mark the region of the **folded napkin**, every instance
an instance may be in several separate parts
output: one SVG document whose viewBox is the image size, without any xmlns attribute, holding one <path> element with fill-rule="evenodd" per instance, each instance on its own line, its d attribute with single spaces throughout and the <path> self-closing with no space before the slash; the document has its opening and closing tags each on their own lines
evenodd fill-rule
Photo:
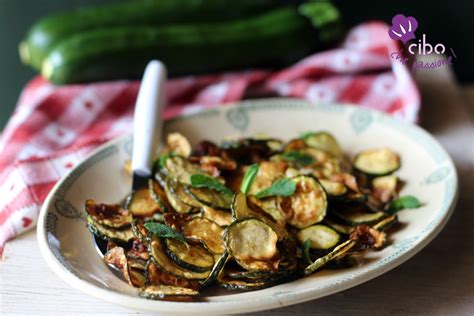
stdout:
<svg viewBox="0 0 474 316">
<path fill-rule="evenodd" d="M 15 111 L 0 137 L 0 254 L 7 240 L 35 226 L 40 208 L 48 193 L 57 181 L 81 161 L 88 152 L 114 137 L 128 133 L 132 130 L 132 113 L 140 82 L 134 81 L 120 81 L 62 86 L 57 87 L 37 76 L 27 85 L 21 95 Z M 397 43 L 389 38 L 387 25 L 370 21 L 351 30 L 339 48 L 314 54 L 281 71 L 252 70 L 211 75 L 187 77 L 169 80 L 166 85 L 167 103 L 165 117 L 169 118 L 184 112 L 195 111 L 246 98 L 271 95 L 303 98 L 316 103 L 344 102 L 383 111 L 409 122 L 416 122 L 420 103 L 419 93 L 407 68 L 390 56 L 391 52 L 398 51 Z"/>
</svg>

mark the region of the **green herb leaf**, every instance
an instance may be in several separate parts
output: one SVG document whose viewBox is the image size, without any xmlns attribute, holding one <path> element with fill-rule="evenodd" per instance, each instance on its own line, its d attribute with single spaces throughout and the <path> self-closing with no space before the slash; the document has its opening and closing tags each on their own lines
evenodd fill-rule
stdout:
<svg viewBox="0 0 474 316">
<path fill-rule="evenodd" d="M 313 135 L 315 133 L 311 131 L 307 131 L 302 133 L 301 133 L 299 137 L 299 138 L 304 140 L 309 137 Z"/>
<path fill-rule="evenodd" d="M 310 252 L 311 245 L 312 243 L 310 239 L 307 239 L 303 244 L 302 246 L 303 256 L 305 260 L 306 260 L 308 264 L 312 264 L 313 262 L 311 259 L 309 250 Z"/>
<path fill-rule="evenodd" d="M 161 223 L 151 222 L 146 222 L 145 224 L 144 222 L 144 227 L 151 232 L 151 233 L 163 238 L 171 238 L 176 239 L 180 241 L 185 242 L 184 236 L 179 232 L 176 231 L 172 228 Z"/>
<path fill-rule="evenodd" d="M 398 198 L 391 201 L 389 205 L 389 212 L 392 213 L 392 214 L 404 209 L 410 209 L 417 208 L 422 206 L 422 204 L 416 197 L 409 195 L 405 196 L 403 196 Z"/>
<path fill-rule="evenodd" d="M 158 159 L 155 160 L 154 164 L 154 168 L 155 172 L 165 168 L 165 164 L 167 159 L 173 155 L 170 153 L 164 153 L 159 156 Z"/>
<path fill-rule="evenodd" d="M 212 189 L 220 192 L 224 194 L 232 195 L 233 193 L 231 190 L 214 178 L 213 177 L 202 174 L 193 174 L 190 178 L 191 184 L 193 187 L 198 188 L 203 188 Z"/>
<path fill-rule="evenodd" d="M 285 160 L 294 162 L 299 165 L 304 166 L 310 165 L 314 162 L 314 158 L 311 156 L 307 154 L 297 151 L 287 151 L 289 152 L 281 153 L 280 157 Z"/>
<path fill-rule="evenodd" d="M 284 178 L 276 181 L 270 187 L 263 190 L 257 193 L 256 196 L 258 198 L 263 198 L 271 196 L 283 196 L 285 197 L 290 196 L 295 192 L 296 188 L 296 184 L 293 180 L 288 178 Z"/>
<path fill-rule="evenodd" d="M 247 195 L 248 192 L 255 179 L 255 178 L 258 173 L 259 169 L 259 165 L 258 164 L 249 165 L 243 177 L 242 183 L 241 186 L 240 191 L 246 195 Z"/>
</svg>

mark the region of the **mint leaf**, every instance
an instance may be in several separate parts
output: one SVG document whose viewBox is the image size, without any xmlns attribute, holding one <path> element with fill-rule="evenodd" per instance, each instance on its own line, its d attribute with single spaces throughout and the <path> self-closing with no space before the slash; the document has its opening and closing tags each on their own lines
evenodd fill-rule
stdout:
<svg viewBox="0 0 474 316">
<path fill-rule="evenodd" d="M 176 231 L 172 228 L 161 223 L 151 222 L 146 222 L 145 224 L 144 222 L 144 227 L 153 234 L 154 234 L 162 238 L 171 238 L 176 239 L 182 242 L 185 242 L 184 236 L 179 232 Z"/>
<path fill-rule="evenodd" d="M 215 190 L 224 194 L 232 195 L 233 193 L 232 191 L 213 177 L 202 174 L 193 174 L 190 178 L 191 184 L 193 187 L 198 188 L 204 188 L 211 189 Z"/>
<path fill-rule="evenodd" d="M 391 201 L 389 205 L 389 212 L 391 213 L 395 213 L 401 210 L 406 209 L 410 209 L 417 208 L 422 206 L 422 204 L 415 196 L 407 195 L 408 196 L 403 196 L 398 198 Z"/>
<path fill-rule="evenodd" d="M 310 250 L 312 243 L 310 239 L 308 239 L 303 243 L 302 248 L 303 253 L 303 257 L 307 262 L 308 264 L 312 264 L 313 262 L 311 259 L 310 254 Z"/>
<path fill-rule="evenodd" d="M 157 171 L 161 170 L 165 168 L 165 164 L 167 159 L 172 156 L 171 153 L 166 153 L 162 154 L 155 160 L 154 165 L 154 170 Z"/>
<path fill-rule="evenodd" d="M 258 198 L 263 198 L 271 196 L 283 196 L 285 197 L 290 196 L 295 192 L 296 188 L 296 184 L 293 180 L 288 178 L 284 178 L 276 181 L 270 187 L 263 190 L 257 193 L 256 196 Z"/>
<path fill-rule="evenodd" d="M 243 179 L 241 184 L 240 191 L 246 195 L 255 179 L 255 178 L 258 173 L 259 169 L 259 165 L 258 164 L 249 165 L 243 177 Z"/>
<path fill-rule="evenodd" d="M 299 165 L 304 166 L 310 165 L 314 162 L 314 158 L 311 156 L 307 154 L 297 151 L 289 151 L 281 154 L 280 157 L 285 160 L 294 162 Z"/>
<path fill-rule="evenodd" d="M 302 133 L 301 133 L 299 137 L 299 138 L 304 140 L 309 137 L 313 135 L 315 133 L 311 131 L 307 131 Z"/>
</svg>

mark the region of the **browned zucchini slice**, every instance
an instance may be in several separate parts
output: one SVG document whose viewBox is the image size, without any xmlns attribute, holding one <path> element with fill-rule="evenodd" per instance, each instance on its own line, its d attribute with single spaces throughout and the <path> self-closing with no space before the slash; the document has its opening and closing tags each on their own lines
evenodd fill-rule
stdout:
<svg viewBox="0 0 474 316">
<path fill-rule="evenodd" d="M 205 247 L 210 251 L 215 254 L 220 254 L 224 253 L 225 249 L 225 245 L 223 239 L 224 229 L 216 223 L 205 218 L 199 218 L 199 217 L 185 223 L 182 228 L 182 232 L 187 239 L 198 241 L 204 244 Z"/>
<path fill-rule="evenodd" d="M 88 199 L 85 204 L 85 210 L 94 221 L 96 223 L 113 228 L 120 228 L 131 225 L 132 221 L 132 214 L 127 210 L 123 209 L 120 205 L 116 204 L 97 204 L 94 200 Z"/>
<path fill-rule="evenodd" d="M 200 244 L 192 244 L 185 242 L 180 241 L 175 239 L 167 238 L 164 242 L 163 248 L 170 259 L 172 259 L 175 263 L 184 268 L 196 272 L 205 272 L 211 270 L 214 265 L 214 259 L 213 255 Z"/>
<path fill-rule="evenodd" d="M 335 157 L 342 157 L 342 151 L 337 141 L 333 135 L 328 132 L 323 131 L 321 132 L 307 133 L 302 136 L 302 138 L 306 144 L 310 147 L 325 151 Z"/>
<path fill-rule="evenodd" d="M 122 229 L 118 229 L 109 227 L 98 223 L 93 220 L 89 215 L 86 220 L 87 220 L 87 226 L 92 233 L 96 236 L 104 240 L 111 240 L 120 242 L 127 243 L 132 240 L 134 236 L 131 226 L 128 226 Z"/>
<path fill-rule="evenodd" d="M 162 242 L 158 239 L 153 239 L 149 245 L 149 250 L 150 254 L 154 261 L 161 269 L 177 276 L 182 277 L 189 279 L 206 279 L 209 275 L 211 271 L 201 272 L 197 272 L 191 271 L 182 267 L 178 265 L 167 256 L 162 246 Z"/>
<path fill-rule="evenodd" d="M 141 287 L 145 286 L 146 282 L 146 278 L 143 270 L 139 269 L 136 269 L 132 267 L 130 267 L 129 271 L 130 279 L 130 284 L 136 287 Z"/>
<path fill-rule="evenodd" d="M 381 176 L 389 174 L 399 169 L 401 164 L 399 155 L 391 150 L 386 148 L 382 148 L 380 149 L 370 149 L 362 152 L 358 154 L 355 158 L 354 163 L 354 167 L 360 171 L 367 174 L 377 176 Z"/>
<path fill-rule="evenodd" d="M 347 192 L 347 188 L 344 184 L 340 182 L 323 179 L 319 179 L 319 182 L 323 187 L 328 195 L 334 197 L 338 197 L 342 196 Z"/>
<path fill-rule="evenodd" d="M 275 258 L 280 256 L 277 246 L 278 236 L 272 227 L 264 222 L 257 219 L 248 219 L 241 221 L 235 222 L 226 229 L 226 245 L 231 256 L 244 268 L 250 270 L 275 270 Z"/>
<path fill-rule="evenodd" d="M 188 140 L 185 136 L 180 133 L 176 132 L 168 134 L 166 139 L 167 149 L 174 154 L 185 157 L 189 157 L 191 153 L 192 149 L 190 144 Z"/>
<path fill-rule="evenodd" d="M 259 212 L 251 209 L 248 205 L 247 201 L 247 197 L 241 192 L 237 192 L 234 196 L 232 204 L 232 217 L 238 221 L 253 218 L 258 219 L 262 221 L 271 226 L 273 230 L 277 232 L 279 240 L 281 240 L 287 236 L 288 234 L 284 226 L 282 226 L 275 222 L 268 214 Z"/>
<path fill-rule="evenodd" d="M 381 211 L 373 213 L 356 209 L 354 210 L 348 210 L 341 212 L 337 211 L 333 211 L 334 215 L 335 215 L 342 220 L 348 224 L 354 226 L 362 224 L 371 225 L 381 221 L 388 216 L 386 213 Z"/>
<path fill-rule="evenodd" d="M 195 174 L 204 173 L 199 167 L 199 166 L 180 156 L 173 156 L 166 159 L 165 164 L 165 171 L 167 176 L 182 184 L 191 185 L 190 179 L 191 175 Z"/>
<path fill-rule="evenodd" d="M 231 224 L 233 220 L 232 218 L 232 214 L 230 212 L 226 211 L 216 210 L 210 207 L 206 206 L 203 205 L 202 209 L 202 215 L 203 217 L 212 221 L 216 223 L 221 226 L 227 226 Z"/>
<path fill-rule="evenodd" d="M 286 223 L 286 214 L 282 210 L 279 203 L 278 198 L 274 196 L 260 199 L 252 195 L 248 196 L 248 201 L 250 208 L 254 209 L 257 208 L 261 210 L 267 214 L 272 217 L 275 222 L 284 227 Z"/>
<path fill-rule="evenodd" d="M 296 235 L 298 239 L 301 244 L 305 243 L 309 239 L 311 243 L 311 248 L 316 249 L 322 250 L 326 250 L 332 248 L 337 245 L 340 241 L 340 235 L 333 229 L 324 225 L 319 224 L 310 226 L 300 230 Z"/>
<path fill-rule="evenodd" d="M 199 281 L 193 280 L 189 280 L 169 273 L 161 269 L 155 264 L 153 260 L 149 260 L 146 266 L 146 285 L 161 285 L 159 284 L 167 285 L 178 286 L 197 290 L 200 286 Z"/>
<path fill-rule="evenodd" d="M 134 216 L 139 217 L 152 217 L 156 213 L 165 211 L 163 204 L 157 202 L 156 198 L 151 193 L 152 190 L 149 188 L 141 188 L 132 193 L 127 204 L 127 208 Z"/>
<path fill-rule="evenodd" d="M 184 189 L 195 199 L 201 203 L 209 207 L 220 210 L 230 210 L 232 201 L 232 194 L 226 194 L 212 189 L 202 188 L 196 188 L 189 186 Z"/>
<path fill-rule="evenodd" d="M 187 214 L 192 212 L 193 211 L 193 207 L 181 201 L 175 193 L 176 190 L 175 187 L 177 185 L 172 179 L 168 178 L 166 182 L 165 191 L 167 198 L 168 201 L 173 209 L 178 213 L 183 214 Z"/>
<path fill-rule="evenodd" d="M 324 221 L 324 224 L 330 227 L 338 232 L 338 233 L 347 235 L 350 234 L 354 227 L 349 225 L 344 224 L 339 222 L 337 222 L 331 219 L 327 219 L 327 217 Z"/>
<path fill-rule="evenodd" d="M 390 227 L 398 222 L 398 218 L 397 215 L 393 215 L 388 217 L 373 225 L 372 227 L 377 230 L 382 231 L 383 231 Z"/>
<path fill-rule="evenodd" d="M 353 240 L 347 240 L 336 247 L 328 254 L 318 259 L 311 264 L 305 268 L 304 273 L 305 275 L 309 275 L 320 269 L 324 266 L 329 262 L 333 260 L 340 259 L 348 253 L 357 243 Z"/>
<path fill-rule="evenodd" d="M 285 177 L 285 171 L 288 166 L 287 162 L 279 161 L 264 161 L 259 164 L 259 169 L 254 181 L 253 182 L 248 193 L 254 195 L 262 190 L 267 188 L 271 186 L 275 180 Z"/>
<path fill-rule="evenodd" d="M 149 188 L 151 196 L 154 200 L 159 206 L 160 208 L 160 212 L 163 213 L 169 210 L 170 209 L 170 205 L 168 202 L 165 190 L 164 189 L 164 185 L 162 185 L 159 181 L 150 179 L 149 182 Z"/>
<path fill-rule="evenodd" d="M 198 291 L 191 289 L 182 287 L 167 285 L 150 285 L 139 290 L 139 296 L 149 299 L 161 300 L 166 299 L 171 297 L 173 298 L 194 297 L 200 294 Z"/>
<path fill-rule="evenodd" d="M 398 178 L 394 175 L 389 175 L 385 176 L 377 177 L 372 180 L 372 191 L 373 195 L 376 199 L 382 203 L 387 203 L 395 196 L 397 192 Z"/>
<path fill-rule="evenodd" d="M 298 228 L 302 228 L 321 222 L 324 218 L 326 214 L 327 204 L 327 199 L 326 194 L 323 188 L 316 179 L 308 176 L 298 176 L 293 178 L 296 183 L 296 191 L 292 196 L 288 197 L 280 198 L 281 208 L 287 215 L 287 222 L 291 225 Z"/>
</svg>

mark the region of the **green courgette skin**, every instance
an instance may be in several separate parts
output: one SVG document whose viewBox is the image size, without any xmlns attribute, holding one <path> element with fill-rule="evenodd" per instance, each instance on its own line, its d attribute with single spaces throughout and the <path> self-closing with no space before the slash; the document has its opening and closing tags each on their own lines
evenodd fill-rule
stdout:
<svg viewBox="0 0 474 316">
<path fill-rule="evenodd" d="M 90 81 L 130 78 L 139 78 L 149 59 L 159 59 L 166 64 L 170 76 L 206 73 L 243 68 L 262 67 L 281 67 L 297 61 L 312 52 L 317 44 L 315 32 L 308 19 L 300 15 L 294 7 L 286 7 L 272 10 L 264 14 L 245 19 L 214 23 L 186 25 L 177 25 L 158 27 L 127 27 L 105 28 L 73 35 L 62 41 L 53 49 L 43 63 L 42 73 L 44 77 L 56 84 L 61 84 Z"/>
<path fill-rule="evenodd" d="M 136 0 L 87 8 L 61 13 L 44 18 L 32 26 L 25 39 L 20 46 L 21 57 L 24 63 L 29 64 L 39 70 L 45 57 L 57 43 L 71 35 L 94 29 L 116 27 L 130 27 L 140 25 L 166 25 L 178 23 L 188 23 L 203 22 L 224 21 L 254 14 L 282 5 L 283 0 L 158 0 Z"/>
</svg>

